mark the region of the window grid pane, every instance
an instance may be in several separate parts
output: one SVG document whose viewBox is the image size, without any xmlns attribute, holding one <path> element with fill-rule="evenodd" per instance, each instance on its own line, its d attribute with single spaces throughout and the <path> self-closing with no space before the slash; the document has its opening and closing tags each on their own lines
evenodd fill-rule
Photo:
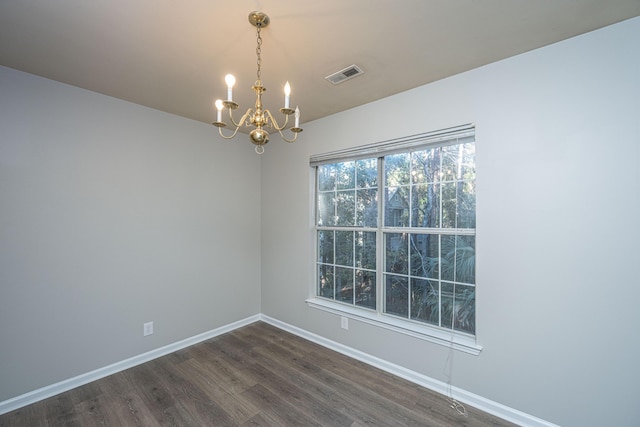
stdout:
<svg viewBox="0 0 640 427">
<path fill-rule="evenodd" d="M 384 232 L 385 276 L 385 306 L 383 311 L 388 314 L 470 334 L 475 334 L 475 235 L 444 235 L 422 232 L 418 229 L 416 233 Z M 405 247 L 405 242 L 409 244 L 408 253 Z"/>
<path fill-rule="evenodd" d="M 465 139 L 465 143 L 441 146 L 380 157 L 383 196 L 382 211 L 378 212 L 378 159 L 373 158 L 317 166 L 317 223 L 318 276 L 317 295 L 344 303 L 373 310 L 412 321 L 473 335 L 475 330 L 475 143 Z M 376 271 L 377 251 L 381 251 L 383 263 Z M 382 248 L 375 248 L 378 232 L 382 233 Z M 377 280 L 381 283 L 382 300 L 377 300 Z"/>
<path fill-rule="evenodd" d="M 317 295 L 344 303 L 370 309 L 376 309 L 376 245 L 378 217 L 378 160 L 375 158 L 317 166 L 317 209 L 316 213 L 318 266 L 318 278 Z M 358 231 L 358 229 L 369 230 L 373 227 L 375 231 Z"/>
</svg>

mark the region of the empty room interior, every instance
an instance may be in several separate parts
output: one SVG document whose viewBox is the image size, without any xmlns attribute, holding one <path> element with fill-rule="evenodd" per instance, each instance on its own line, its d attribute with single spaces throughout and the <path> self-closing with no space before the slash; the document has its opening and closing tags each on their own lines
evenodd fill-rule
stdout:
<svg viewBox="0 0 640 427">
<path fill-rule="evenodd" d="M 0 4 L 0 425 L 406 425 L 639 426 L 640 290 L 637 268 L 640 258 L 640 0 L 485 1 L 382 0 L 272 1 L 6 1 Z"/>
</svg>

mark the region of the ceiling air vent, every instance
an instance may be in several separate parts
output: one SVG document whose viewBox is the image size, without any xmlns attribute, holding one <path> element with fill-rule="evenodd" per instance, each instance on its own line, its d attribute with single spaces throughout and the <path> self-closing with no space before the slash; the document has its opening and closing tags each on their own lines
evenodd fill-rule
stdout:
<svg viewBox="0 0 640 427">
<path fill-rule="evenodd" d="M 365 73 L 355 64 L 336 72 L 324 78 L 335 85 L 343 82 L 350 79 L 358 76 Z"/>
</svg>

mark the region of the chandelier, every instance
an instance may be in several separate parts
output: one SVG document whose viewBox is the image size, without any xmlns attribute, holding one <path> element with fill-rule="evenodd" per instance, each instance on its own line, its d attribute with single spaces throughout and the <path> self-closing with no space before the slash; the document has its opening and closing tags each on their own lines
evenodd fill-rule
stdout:
<svg viewBox="0 0 640 427">
<path fill-rule="evenodd" d="M 279 110 L 284 116 L 284 123 L 280 126 L 269 110 L 263 107 L 262 100 L 262 95 L 266 90 L 261 81 L 261 48 L 262 42 L 261 29 L 269 25 L 270 20 L 268 16 L 261 12 L 254 11 L 250 13 L 248 18 L 250 23 L 257 28 L 257 45 L 256 49 L 257 61 L 257 80 L 252 87 L 256 96 L 255 107 L 247 110 L 237 123 L 234 119 L 232 112 L 240 106 L 233 101 L 232 89 L 235 83 L 235 77 L 229 73 L 224 77 L 227 85 L 227 100 L 223 101 L 219 99 L 215 101 L 217 112 L 217 117 L 213 125 L 217 127 L 222 138 L 229 139 L 235 137 L 241 126 L 254 127 L 249 134 L 250 140 L 255 146 L 255 152 L 261 155 L 264 151 L 264 147 L 269 141 L 269 134 L 264 128 L 276 129 L 283 140 L 290 143 L 295 142 L 299 133 L 303 130 L 300 126 L 300 111 L 298 107 L 294 109 L 290 108 L 290 97 L 291 91 L 289 81 L 284 86 L 284 107 Z M 222 129 L 228 125 L 222 121 L 222 114 L 223 108 L 227 110 L 229 118 L 235 129 L 231 135 L 224 135 Z M 292 138 L 286 138 L 283 132 L 287 127 L 290 115 L 294 115 L 294 125 L 288 129 L 294 134 Z"/>
</svg>

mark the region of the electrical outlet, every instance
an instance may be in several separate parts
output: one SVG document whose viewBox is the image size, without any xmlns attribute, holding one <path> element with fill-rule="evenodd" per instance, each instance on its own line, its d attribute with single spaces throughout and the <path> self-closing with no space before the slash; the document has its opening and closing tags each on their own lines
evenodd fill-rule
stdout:
<svg viewBox="0 0 640 427">
<path fill-rule="evenodd" d="M 341 316 L 341 328 L 344 329 L 348 330 L 348 318 L 343 316 Z"/>
<path fill-rule="evenodd" d="M 147 336 L 153 334 L 153 321 L 151 322 L 144 323 L 143 328 L 143 336 Z"/>
</svg>

